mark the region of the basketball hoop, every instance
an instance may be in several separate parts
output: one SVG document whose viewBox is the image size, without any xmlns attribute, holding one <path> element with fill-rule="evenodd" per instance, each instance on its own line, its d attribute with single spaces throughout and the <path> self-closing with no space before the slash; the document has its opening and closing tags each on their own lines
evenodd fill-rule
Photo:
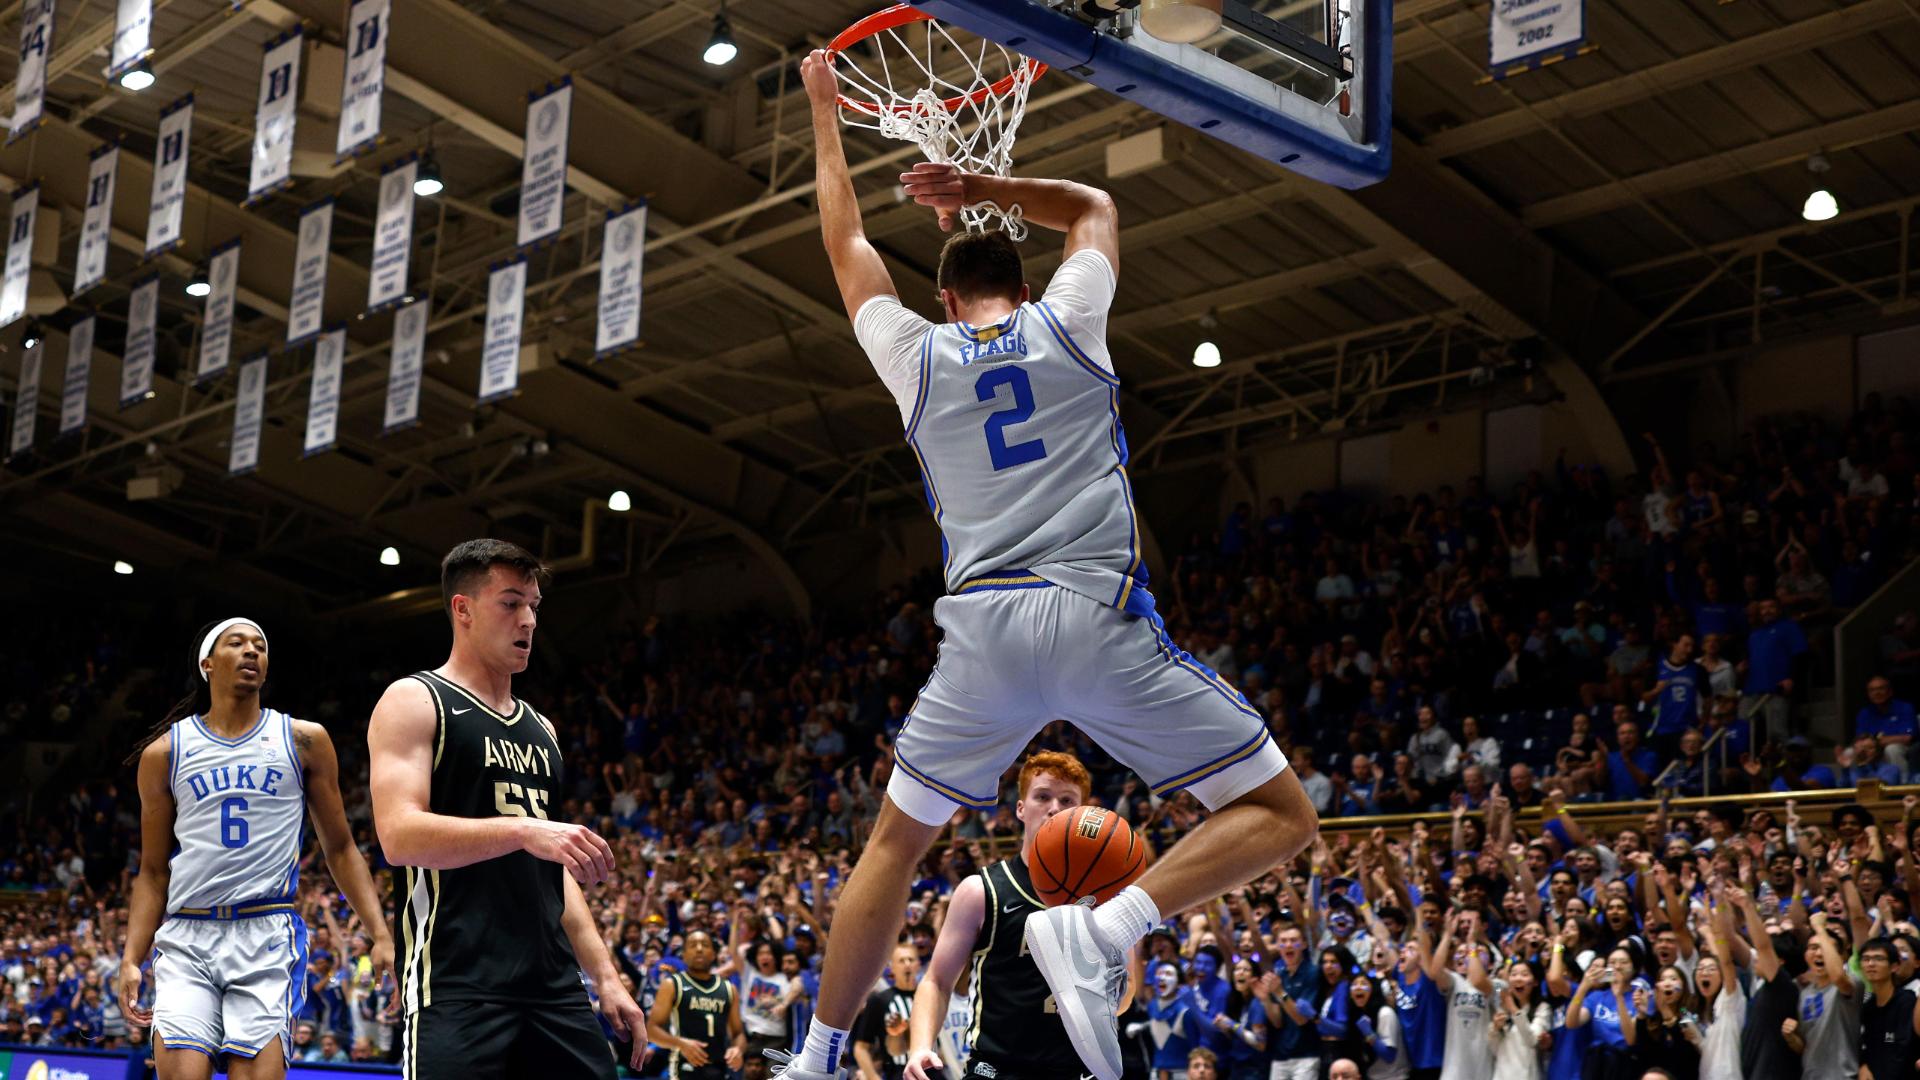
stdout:
<svg viewBox="0 0 1920 1080">
<path fill-rule="evenodd" d="M 970 50 L 933 17 L 906 4 L 897 4 L 858 21 L 827 43 L 845 91 L 836 97 L 843 122 L 919 146 L 929 162 L 953 164 L 968 172 L 1010 175 L 1012 150 L 1032 84 L 1047 66 L 984 38 Z M 1018 205 L 1004 209 L 989 202 L 961 208 L 960 217 L 970 230 L 981 231 L 995 223 L 1017 241 L 1027 233 Z"/>
</svg>

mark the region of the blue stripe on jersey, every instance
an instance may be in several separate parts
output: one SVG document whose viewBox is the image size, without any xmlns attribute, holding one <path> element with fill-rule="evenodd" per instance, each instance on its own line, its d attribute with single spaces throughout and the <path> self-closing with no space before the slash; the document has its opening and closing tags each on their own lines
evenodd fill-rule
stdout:
<svg viewBox="0 0 1920 1080">
<path fill-rule="evenodd" d="M 181 763 L 181 754 L 179 742 L 179 732 L 178 723 L 169 726 L 168 732 L 170 764 L 169 791 L 177 786 L 179 771 Z"/>
<path fill-rule="evenodd" d="M 997 794 L 993 797 L 972 796 L 932 778 L 909 762 L 901 755 L 896 747 L 895 756 L 896 764 L 912 778 L 949 800 L 974 809 L 985 810 L 994 809 L 998 803 Z"/>
<path fill-rule="evenodd" d="M 304 763 L 301 759 L 294 738 L 294 734 L 291 725 L 292 717 L 284 711 L 280 713 L 288 756 L 293 768 L 293 775 L 297 785 L 304 793 Z"/>
<path fill-rule="evenodd" d="M 937 328 L 930 328 L 924 333 L 921 345 L 919 380 L 914 406 L 905 430 L 906 440 L 912 444 L 918 425 L 924 413 L 929 394 L 930 385 L 928 376 L 929 372 L 932 340 Z"/>
<path fill-rule="evenodd" d="M 1206 666 L 1177 645 L 1165 632 L 1163 620 L 1156 614 L 1152 616 L 1152 625 L 1170 659 L 1182 667 L 1193 672 L 1238 709 L 1261 723 L 1264 731 L 1265 720 L 1240 692 Z"/>
<path fill-rule="evenodd" d="M 927 504 L 938 526 L 942 521 L 943 513 L 929 465 L 917 444 L 916 435 L 918 425 L 924 413 L 929 393 L 930 382 L 929 375 L 933 340 L 937 328 L 930 328 L 924 335 L 921 349 L 920 384 L 914 411 L 906 431 L 906 440 L 915 457 L 922 476 Z M 943 570 L 950 569 L 950 550 L 944 529 L 941 529 L 941 543 Z"/>
<path fill-rule="evenodd" d="M 212 733 L 206 726 L 199 715 L 192 716 L 192 721 L 203 736 L 213 743 L 224 747 L 233 748 L 241 746 L 262 730 L 273 710 L 263 710 L 254 726 L 237 738 L 230 740 L 222 738 Z"/>
<path fill-rule="evenodd" d="M 1072 357 L 1083 367 L 1102 381 L 1116 387 L 1120 384 L 1118 377 L 1102 369 L 1091 357 L 1078 347 L 1066 330 L 1064 324 L 1044 300 L 1034 303 L 1055 337 Z"/>
<path fill-rule="evenodd" d="M 1252 756 L 1263 748 L 1270 736 L 1264 727 L 1252 739 L 1233 750 L 1203 765 L 1150 786 L 1150 791 L 1157 796 L 1162 796 L 1210 777 Z"/>
</svg>

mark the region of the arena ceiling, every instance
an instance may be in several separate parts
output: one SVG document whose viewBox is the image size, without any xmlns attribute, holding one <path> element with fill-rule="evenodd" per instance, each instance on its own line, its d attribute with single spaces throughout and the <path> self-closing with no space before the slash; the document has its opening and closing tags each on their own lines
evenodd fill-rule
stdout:
<svg viewBox="0 0 1920 1080">
<path fill-rule="evenodd" d="M 699 62 L 716 4 L 707 0 L 410 0 L 394 5 L 382 147 L 344 169 L 321 162 L 266 205 L 243 211 L 260 45 L 296 24 L 338 43 L 348 5 L 327 0 L 155 0 L 156 87 L 136 96 L 102 82 L 113 5 L 67 0 L 60 7 L 44 128 L 0 152 L 0 174 L 66 212 L 57 281 L 69 284 L 88 149 L 123 136 L 121 186 L 144 192 L 159 108 L 189 89 L 198 95 L 183 245 L 164 261 L 158 396 L 123 412 L 114 401 L 126 288 L 137 272 L 139 241 L 122 226 L 106 285 L 87 298 L 101 313 L 91 430 L 0 472 L 0 537 L 104 560 L 138 547 L 146 562 L 299 592 L 315 610 L 337 609 L 426 576 L 418 569 L 453 541 L 484 531 L 524 540 L 558 556 L 581 549 L 583 505 L 624 487 L 636 505 L 592 561 L 637 569 L 745 549 L 799 598 L 796 553 L 923 511 L 896 412 L 855 345 L 818 245 L 806 109 L 794 66 L 803 52 L 873 6 L 866 0 L 729 0 L 741 56 L 724 69 Z M 1018 146 L 1019 170 L 1109 185 L 1122 208 L 1125 270 L 1112 333 L 1135 457 L 1162 471 L 1220 461 L 1260 445 L 1355 430 L 1473 401 L 1557 393 L 1547 380 L 1510 377 L 1546 357 L 1569 358 L 1603 388 L 1725 349 L 1908 311 L 1908 240 L 1920 166 L 1920 9 L 1908 0 L 1668 0 L 1588 4 L 1592 52 L 1498 84 L 1485 79 L 1487 5 L 1479 0 L 1402 0 L 1396 7 L 1396 137 L 1392 178 L 1354 194 L 1310 182 L 1180 128 L 1168 164 L 1109 183 L 1105 146 L 1163 121 L 1064 75 L 1037 85 Z M 297 209 L 324 195 L 337 197 L 327 316 L 350 325 L 339 451 L 299 460 L 310 350 L 275 355 L 260 470 L 226 477 L 233 381 L 195 390 L 178 377 L 191 361 L 200 308 L 180 287 L 214 244 L 245 236 L 235 355 L 282 342 Z M 576 83 L 566 230 L 531 260 L 526 339 L 546 346 L 515 399 L 474 409 L 486 268 L 512 252 L 525 93 L 565 74 Z M 448 191 L 417 208 L 414 284 L 433 298 L 434 327 L 419 426 L 380 437 L 389 317 L 362 317 L 376 177 L 382 164 L 430 147 L 440 160 Z M 601 363 L 591 359 L 601 211 L 639 195 L 651 201 L 643 348 Z M 930 310 L 939 233 L 894 195 L 892 176 L 913 151 L 852 135 L 848 147 L 871 231 L 907 300 Z M 1810 154 L 1824 152 L 1844 213 L 1816 229 L 1799 218 Z M 165 469 L 180 485 L 166 498 L 128 501 L 128 478 Z M 1208 318 L 1228 363 L 1209 372 L 1188 363 Z M 1038 240 L 1026 249 L 1036 281 L 1057 264 L 1057 250 Z M 391 543 L 413 569 L 375 573 L 374 552 Z M 43 433 L 57 410 L 57 379 L 42 378 Z M 10 392 L 19 372 L 17 328 L 0 379 Z M 0 9 L 0 41 L 17 33 L 18 0 Z M 332 127 L 305 110 L 306 140 Z"/>
</svg>

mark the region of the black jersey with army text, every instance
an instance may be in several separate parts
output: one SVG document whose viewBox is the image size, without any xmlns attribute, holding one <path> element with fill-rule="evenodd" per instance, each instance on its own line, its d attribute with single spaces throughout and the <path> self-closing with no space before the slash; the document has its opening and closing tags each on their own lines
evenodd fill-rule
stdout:
<svg viewBox="0 0 1920 1080">
<path fill-rule="evenodd" d="M 519 850 L 463 867 L 441 870 L 405 867 L 404 894 L 399 896 L 403 1001 L 407 1014 L 440 1001 L 522 1002 L 547 1006 L 563 995 L 584 994 L 577 960 L 562 927 L 565 867 Z M 469 818 L 516 816 L 546 819 L 559 803 L 563 777 L 560 748 L 550 723 L 523 702 L 515 701 L 509 714 L 498 713 L 469 691 L 435 672 L 412 675 L 428 689 L 437 712 L 428 807 L 432 813 Z"/>
<path fill-rule="evenodd" d="M 1018 856 L 986 866 L 980 873 L 985 893 L 985 915 L 973 956 L 971 976 L 973 1019 L 969 1037 L 973 1060 L 989 1062 L 1004 1073 L 1019 1077 L 1080 1076 L 1085 1072 L 1079 1056 L 1067 1038 L 1049 988 L 1027 950 L 1023 931 L 1026 918 L 1046 908 L 1038 898 L 1024 860 Z"/>
<path fill-rule="evenodd" d="M 710 972 L 705 981 L 695 978 L 691 973 L 675 971 L 672 975 L 677 991 L 671 1018 L 672 1034 L 700 1043 L 706 1052 L 709 1067 L 723 1066 L 725 1052 L 731 1043 L 729 1028 L 734 987 L 725 979 Z M 669 1067 L 669 1076 L 678 1076 L 683 1058 L 676 1049 Z"/>
</svg>

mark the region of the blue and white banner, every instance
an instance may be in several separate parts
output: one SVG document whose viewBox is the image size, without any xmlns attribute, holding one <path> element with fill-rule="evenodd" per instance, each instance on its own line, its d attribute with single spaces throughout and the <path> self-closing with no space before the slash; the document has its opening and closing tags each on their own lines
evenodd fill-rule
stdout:
<svg viewBox="0 0 1920 1080">
<path fill-rule="evenodd" d="M 47 350 L 43 344 L 25 351 L 22 357 L 20 375 L 14 412 L 14 421 L 9 443 L 9 457 L 17 456 L 31 450 L 35 437 L 38 401 L 41 383 L 42 361 Z"/>
<path fill-rule="evenodd" d="M 1575 54 L 1584 42 L 1584 0 L 1494 0 L 1490 10 L 1490 67 L 1494 78 L 1501 78 L 1514 71 L 1537 67 L 1543 62 Z"/>
<path fill-rule="evenodd" d="M 16 75 L 13 110 L 9 123 L 9 141 L 20 138 L 35 129 L 43 118 L 47 77 L 47 63 L 52 45 L 54 26 L 54 0 L 24 0 L 21 13 L 19 64 Z"/>
<path fill-rule="evenodd" d="M 340 159 L 371 149 L 380 135 L 386 52 L 391 0 L 356 0 L 350 10 L 346 37 L 347 49 L 343 78 L 341 111 L 337 130 L 336 153 Z"/>
<path fill-rule="evenodd" d="M 65 437 L 86 428 L 87 422 L 91 363 L 95 336 L 96 316 L 89 315 L 71 328 L 68 333 L 68 350 L 62 388 L 60 418 L 58 434 Z"/>
<path fill-rule="evenodd" d="M 126 340 L 123 355 L 119 399 L 122 410 L 153 396 L 153 384 L 159 280 L 156 272 L 135 285 L 129 299 Z"/>
<path fill-rule="evenodd" d="M 265 388 L 268 370 L 268 354 L 263 350 L 244 360 L 240 365 L 235 403 L 233 433 L 230 442 L 229 471 L 230 475 L 241 475 L 252 472 L 258 465 Z"/>
<path fill-rule="evenodd" d="M 296 120 L 295 110 L 304 42 L 302 30 L 297 28 L 268 42 L 264 54 L 258 94 L 247 203 L 256 201 L 290 182 Z"/>
<path fill-rule="evenodd" d="M 111 215 L 117 176 L 119 146 L 115 143 L 96 148 L 91 155 L 86 202 L 76 260 L 74 291 L 76 296 L 95 286 L 104 278 L 111 239 Z"/>
<path fill-rule="evenodd" d="M 296 346 L 320 332 L 322 325 L 334 204 L 329 197 L 310 206 L 301 212 L 288 319 L 287 344 Z"/>
<path fill-rule="evenodd" d="M 329 451 L 336 445 L 337 438 L 341 376 L 346 347 L 346 332 L 344 327 L 338 327 L 321 335 L 317 340 L 311 379 L 306 431 L 303 446 L 303 457 Z"/>
<path fill-rule="evenodd" d="M 109 81 L 116 80 L 122 73 L 136 66 L 152 52 L 151 46 L 152 0 L 118 0 L 116 26 L 110 54 L 110 64 L 106 74 Z"/>
<path fill-rule="evenodd" d="M 39 190 L 37 184 L 31 184 L 13 193 L 4 270 L 4 275 L 0 277 L 0 327 L 10 324 L 23 316 L 27 308 Z"/>
<path fill-rule="evenodd" d="M 372 259 L 370 267 L 368 309 L 377 310 L 398 302 L 407 294 L 415 199 L 413 187 L 419 168 L 418 158 L 410 155 L 384 171 L 379 188 Z"/>
<path fill-rule="evenodd" d="M 572 88 L 570 77 L 538 95 L 530 94 L 527 113 L 517 243 L 523 247 L 537 243 L 558 233 L 563 220 Z"/>
<path fill-rule="evenodd" d="M 527 263 L 523 256 L 496 266 L 490 274 L 487 310 L 483 342 L 481 378 L 478 402 L 484 404 L 513 395 L 517 388 Z"/>
<path fill-rule="evenodd" d="M 163 110 L 158 134 L 145 254 L 150 259 L 176 245 L 180 242 L 187 182 L 188 153 L 194 104 L 194 95 L 188 94 Z"/>
<path fill-rule="evenodd" d="M 206 299 L 201 332 L 199 358 L 194 377 L 197 383 L 223 374 L 230 364 L 238 269 L 242 240 L 235 238 L 213 249 L 208 268 L 209 293 Z"/>
<path fill-rule="evenodd" d="M 399 310 L 395 316 L 390 355 L 390 367 L 383 422 L 383 435 L 412 426 L 418 419 L 421 382 L 430 307 L 429 301 L 422 300 Z"/>
<path fill-rule="evenodd" d="M 604 230 L 601 257 L 596 356 L 600 357 L 632 346 L 639 341 L 642 292 L 642 269 L 646 232 L 647 206 L 642 204 L 618 211 L 609 211 Z"/>
</svg>

